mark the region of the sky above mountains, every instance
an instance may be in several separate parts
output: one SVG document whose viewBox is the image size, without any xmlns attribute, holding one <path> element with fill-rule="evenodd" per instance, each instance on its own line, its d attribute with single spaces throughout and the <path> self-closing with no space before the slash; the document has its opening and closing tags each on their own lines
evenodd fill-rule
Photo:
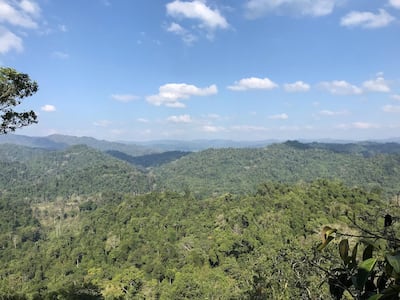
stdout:
<svg viewBox="0 0 400 300">
<path fill-rule="evenodd" d="M 241 1 L 221 0 L 168 1 L 152 0 L 87 0 L 83 1 L 27 0 L 0 0 L 0 64 L 28 74 L 39 83 L 39 92 L 24 102 L 22 109 L 34 109 L 39 114 L 39 124 L 20 130 L 20 134 L 40 136 L 56 133 L 116 140 L 138 141 L 160 139 L 223 139 L 246 140 L 318 138 L 352 139 L 380 139 L 400 136 L 400 0 L 245 0 Z"/>
</svg>

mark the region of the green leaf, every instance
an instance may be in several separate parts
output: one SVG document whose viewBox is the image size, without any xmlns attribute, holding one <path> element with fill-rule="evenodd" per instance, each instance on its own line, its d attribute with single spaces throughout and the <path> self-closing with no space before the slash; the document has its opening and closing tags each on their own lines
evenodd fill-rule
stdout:
<svg viewBox="0 0 400 300">
<path fill-rule="evenodd" d="M 373 246 L 370 244 L 369 243 L 365 249 L 364 248 L 363 255 L 363 261 L 367 260 L 368 259 L 372 258 L 373 250 Z"/>
<path fill-rule="evenodd" d="M 354 284 L 355 286 L 358 290 L 362 290 L 363 289 L 366 282 L 370 273 L 373 269 L 377 261 L 377 259 L 375 258 L 371 258 L 361 262 L 358 267 L 358 272 L 356 276 L 355 275 L 355 280 Z"/>
<path fill-rule="evenodd" d="M 386 258 L 388 262 L 393 268 L 393 269 L 396 273 L 400 274 L 400 254 L 396 254 L 398 255 L 386 255 Z"/>
<path fill-rule="evenodd" d="M 376 294 L 368 298 L 368 300 L 376 300 L 381 299 L 383 295 L 381 294 Z"/>
<path fill-rule="evenodd" d="M 339 244 L 339 252 L 340 256 L 344 262 L 348 261 L 348 258 L 349 244 L 347 239 L 343 239 L 345 240 L 341 240 Z"/>
</svg>

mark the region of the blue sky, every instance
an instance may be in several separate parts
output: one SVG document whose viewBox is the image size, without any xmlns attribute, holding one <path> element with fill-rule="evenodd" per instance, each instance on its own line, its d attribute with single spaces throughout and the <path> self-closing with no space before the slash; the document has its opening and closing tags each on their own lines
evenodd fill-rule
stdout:
<svg viewBox="0 0 400 300">
<path fill-rule="evenodd" d="M 102 139 L 139 141 L 161 139 L 222 139 L 245 140 L 320 138 L 349 139 L 380 139 L 400 136 L 400 0 L 191 0 L 84 0 L 57 1 L 53 0 L 0 0 L 0 64 L 28 74 L 39 83 L 40 90 L 36 95 L 26 100 L 20 109 L 33 109 L 39 114 L 39 124 L 20 130 L 19 134 L 42 136 L 55 133 L 82 136 L 90 136 Z"/>
</svg>

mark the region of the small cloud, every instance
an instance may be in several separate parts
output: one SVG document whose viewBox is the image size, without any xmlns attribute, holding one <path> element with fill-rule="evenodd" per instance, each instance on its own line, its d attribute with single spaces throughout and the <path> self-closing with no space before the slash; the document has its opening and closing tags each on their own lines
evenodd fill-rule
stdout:
<svg viewBox="0 0 400 300">
<path fill-rule="evenodd" d="M 107 120 L 98 120 L 100 121 L 96 121 L 92 124 L 95 126 L 102 127 L 107 127 L 111 125 L 112 123 L 111 121 Z"/>
<path fill-rule="evenodd" d="M 278 87 L 279 86 L 268 78 L 260 78 L 252 77 L 250 78 L 245 78 L 235 82 L 234 85 L 228 86 L 227 88 L 234 91 L 242 91 L 252 89 L 261 89 L 270 90 Z"/>
<path fill-rule="evenodd" d="M 142 123 L 149 123 L 149 120 L 144 118 L 139 118 L 135 121 Z"/>
<path fill-rule="evenodd" d="M 228 23 L 224 17 L 220 14 L 218 10 L 214 10 L 207 6 L 204 1 L 197 0 L 191 1 L 184 1 L 176 0 L 172 2 L 166 4 L 167 14 L 175 18 L 184 18 L 196 20 L 200 22 L 200 27 L 204 27 L 212 30 L 219 28 L 224 29 L 228 27 Z"/>
<path fill-rule="evenodd" d="M 378 76 L 377 78 L 373 80 L 365 81 L 363 84 L 364 89 L 374 92 L 390 92 L 390 88 L 385 80 L 382 76 Z"/>
<path fill-rule="evenodd" d="M 62 24 L 58 26 L 59 30 L 62 32 L 68 32 L 68 29 L 66 25 Z"/>
<path fill-rule="evenodd" d="M 372 123 L 364 122 L 352 122 L 354 123 L 346 124 L 340 124 L 335 128 L 342 129 L 373 129 L 380 128 L 380 126 L 376 124 Z"/>
<path fill-rule="evenodd" d="M 389 0 L 389 4 L 393 7 L 399 9 L 400 9 L 400 0 Z"/>
<path fill-rule="evenodd" d="M 64 52 L 58 51 L 56 51 L 52 53 L 52 57 L 59 59 L 64 60 L 69 58 L 69 54 Z"/>
<path fill-rule="evenodd" d="M 395 100 L 400 101 L 400 94 L 395 94 L 391 95 L 391 98 Z"/>
<path fill-rule="evenodd" d="M 322 110 L 320 112 L 319 110 L 319 115 L 326 116 L 336 116 L 343 115 L 347 115 L 350 113 L 346 110 L 338 111 Z"/>
<path fill-rule="evenodd" d="M 13 50 L 17 51 L 18 52 L 22 52 L 23 50 L 23 43 L 22 39 L 13 33 L 5 29 L 0 26 L 0 54 L 5 54 Z"/>
<path fill-rule="evenodd" d="M 379 9 L 379 13 L 375 14 L 370 12 L 363 12 L 355 11 L 351 12 L 342 18 L 340 24 L 346 27 L 357 27 L 357 26 L 368 29 L 384 27 L 390 24 L 390 23 L 396 19 L 388 13 L 383 9 Z"/>
<path fill-rule="evenodd" d="M 285 113 L 281 113 L 283 114 L 272 115 L 267 118 L 271 119 L 284 120 L 285 120 L 289 118 L 287 114 Z"/>
<path fill-rule="evenodd" d="M 335 7 L 339 2 L 335 0 L 315 0 L 311 1 L 307 0 L 280 0 L 276 1 L 264 0 L 248 0 L 245 5 L 247 17 L 252 18 L 256 18 L 269 13 L 276 13 L 282 15 L 307 16 L 317 17 L 322 16 L 328 15 L 332 13 Z"/>
<path fill-rule="evenodd" d="M 323 82 L 319 84 L 320 87 L 328 91 L 333 94 L 338 95 L 357 95 L 362 93 L 362 89 L 345 81 L 341 80 L 334 80 L 336 81 L 327 82 Z"/>
<path fill-rule="evenodd" d="M 202 131 L 210 133 L 214 133 L 218 132 L 225 131 L 225 128 L 224 127 L 220 127 L 211 125 L 205 125 L 202 127 Z"/>
<path fill-rule="evenodd" d="M 185 114 L 183 115 L 175 116 L 171 116 L 167 118 L 167 121 L 175 123 L 191 123 L 192 121 L 190 115 Z"/>
<path fill-rule="evenodd" d="M 52 112 L 56 111 L 56 107 L 53 105 L 47 104 L 41 107 L 41 109 L 42 111 L 47 112 Z"/>
<path fill-rule="evenodd" d="M 184 43 L 188 45 L 192 45 L 197 39 L 196 36 L 191 33 L 180 25 L 174 22 L 170 24 L 170 25 L 166 30 L 169 32 L 173 33 L 181 37 Z"/>
<path fill-rule="evenodd" d="M 297 81 L 293 83 L 290 83 L 284 84 L 284 87 L 285 91 L 290 92 L 305 92 L 310 90 L 310 85 L 301 81 Z"/>
<path fill-rule="evenodd" d="M 400 113 L 400 105 L 385 105 L 382 109 L 384 112 L 391 113 Z"/>
<path fill-rule="evenodd" d="M 39 6 L 36 2 L 27 0 L 22 0 L 19 4 L 20 7 L 24 12 L 33 16 L 39 16 L 41 11 L 40 7 Z"/>
<path fill-rule="evenodd" d="M 113 100 L 118 101 L 124 103 L 132 102 L 133 101 L 139 99 L 139 97 L 135 95 L 131 94 L 115 94 L 111 95 L 111 97 Z"/>
<path fill-rule="evenodd" d="M 170 83 L 164 85 L 159 88 L 159 93 L 155 95 L 148 96 L 147 101 L 152 104 L 158 106 L 164 105 L 168 107 L 181 108 L 185 107 L 185 104 L 180 101 L 186 99 L 192 96 L 207 96 L 215 94 L 218 92 L 216 85 L 210 85 L 209 87 L 201 88 L 191 85 L 184 83 Z"/>
</svg>

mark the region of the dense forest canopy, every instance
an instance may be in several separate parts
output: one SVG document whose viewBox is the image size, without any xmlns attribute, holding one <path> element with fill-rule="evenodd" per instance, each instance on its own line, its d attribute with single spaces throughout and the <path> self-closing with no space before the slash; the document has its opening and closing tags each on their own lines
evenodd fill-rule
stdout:
<svg viewBox="0 0 400 300">
<path fill-rule="evenodd" d="M 5 299 L 330 299 L 331 293 L 328 273 L 323 271 L 336 266 L 338 240 L 333 240 L 318 257 L 314 251 L 321 239 L 320 232 L 324 226 L 355 236 L 349 241 L 352 248 L 362 232 L 349 221 L 350 214 L 368 230 L 383 229 L 384 216 L 389 213 L 394 216 L 393 230 L 398 232 L 400 149 L 398 144 L 361 143 L 344 145 L 313 143 L 308 144 L 292 141 L 260 148 L 227 149 L 210 149 L 194 153 L 175 152 L 155 153 L 151 151 L 143 157 L 105 148 L 101 150 L 82 145 L 54 148 L 21 146 L 9 143 L 0 145 L 0 295 Z M 314 266 L 317 260 L 324 263 L 319 267 Z"/>
</svg>

